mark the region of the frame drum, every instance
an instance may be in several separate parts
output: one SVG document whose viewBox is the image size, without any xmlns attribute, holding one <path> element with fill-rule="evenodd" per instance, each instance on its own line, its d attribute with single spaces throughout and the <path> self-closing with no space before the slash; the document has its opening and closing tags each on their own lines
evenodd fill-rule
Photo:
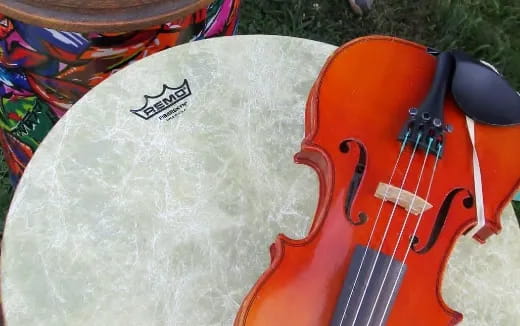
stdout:
<svg viewBox="0 0 520 326">
<path fill-rule="evenodd" d="M 298 239 L 304 237 L 312 221 L 317 202 L 318 181 L 311 168 L 294 164 L 292 158 L 303 138 L 304 110 L 307 95 L 326 59 L 335 50 L 333 46 L 308 40 L 270 36 L 239 36 L 201 41 L 180 46 L 141 60 L 103 82 L 81 99 L 50 133 L 34 156 L 19 184 L 7 220 L 1 259 L 2 296 L 7 325 L 231 325 L 245 295 L 269 264 L 268 247 L 279 232 Z M 520 316 L 519 306 L 514 302 L 520 296 L 520 284 L 516 275 L 520 262 L 520 231 L 514 221 L 512 210 L 508 208 L 504 215 L 504 232 L 482 247 L 470 239 L 461 239 L 450 259 L 442 290 L 448 305 L 465 314 L 464 325 L 514 325 Z"/>
</svg>

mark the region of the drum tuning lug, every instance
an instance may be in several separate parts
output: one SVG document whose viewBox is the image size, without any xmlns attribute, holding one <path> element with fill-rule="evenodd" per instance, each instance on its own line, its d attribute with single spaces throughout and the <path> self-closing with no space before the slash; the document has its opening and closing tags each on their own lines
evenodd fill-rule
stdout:
<svg viewBox="0 0 520 326">
<path fill-rule="evenodd" d="M 449 133 L 453 132 L 453 128 L 454 129 L 452 125 L 448 124 L 444 126 L 444 130 Z"/>
<path fill-rule="evenodd" d="M 438 128 L 442 126 L 442 122 L 439 118 L 435 118 L 433 121 L 433 125 Z"/>
<path fill-rule="evenodd" d="M 418 109 L 416 108 L 410 108 L 409 111 L 409 115 L 413 117 L 417 115 Z"/>
</svg>

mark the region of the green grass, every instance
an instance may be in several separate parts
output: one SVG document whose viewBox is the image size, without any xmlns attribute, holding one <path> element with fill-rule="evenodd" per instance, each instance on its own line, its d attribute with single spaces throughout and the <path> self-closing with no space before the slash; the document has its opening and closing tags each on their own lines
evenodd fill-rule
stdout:
<svg viewBox="0 0 520 326">
<path fill-rule="evenodd" d="M 5 216 L 7 212 L 12 195 L 13 191 L 9 181 L 8 171 L 7 166 L 3 158 L 3 154 L 1 150 L 0 151 L 0 200 L 0 239 L 2 238 L 3 232 L 3 227 L 5 220 Z"/>
<path fill-rule="evenodd" d="M 513 201 L 512 204 L 514 210 L 517 218 L 520 224 L 520 202 L 518 201 Z"/>
<path fill-rule="evenodd" d="M 274 34 L 301 37 L 338 45 L 354 38 L 370 34 L 379 34 L 397 36 L 440 49 L 460 49 L 493 63 L 513 84 L 516 88 L 520 90 L 520 0 L 375 0 L 374 10 L 366 16 L 360 18 L 352 13 L 347 0 L 244 0 L 243 6 L 239 34 Z M 0 167 L 0 216 L 4 217 L 12 194 L 8 181 L 5 164 L 1 162 Z M 520 203 L 516 210 L 520 215 Z"/>
<path fill-rule="evenodd" d="M 297 36 L 339 45 L 354 38 L 370 34 L 391 35 L 411 40 L 437 49 L 461 49 L 492 63 L 510 79 L 517 89 L 520 89 L 520 0 L 431 0 L 427 1 L 413 0 L 375 0 L 374 9 L 367 16 L 359 17 L 352 13 L 347 0 L 330 0 L 326 1 L 308 0 L 246 0 L 242 13 L 242 19 L 239 31 L 244 34 L 262 33 Z"/>
</svg>

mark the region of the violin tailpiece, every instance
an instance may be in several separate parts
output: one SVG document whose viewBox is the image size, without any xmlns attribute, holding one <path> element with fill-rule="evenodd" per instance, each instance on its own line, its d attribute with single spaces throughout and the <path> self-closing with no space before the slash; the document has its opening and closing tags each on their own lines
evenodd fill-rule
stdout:
<svg viewBox="0 0 520 326">
<path fill-rule="evenodd" d="M 397 204 L 411 213 L 415 215 L 419 215 L 423 210 L 426 211 L 432 208 L 433 206 L 421 197 L 417 196 L 410 192 L 404 189 L 400 190 L 399 188 L 392 185 L 387 184 L 383 183 L 379 183 L 375 193 L 375 197 L 387 201 Z"/>
</svg>

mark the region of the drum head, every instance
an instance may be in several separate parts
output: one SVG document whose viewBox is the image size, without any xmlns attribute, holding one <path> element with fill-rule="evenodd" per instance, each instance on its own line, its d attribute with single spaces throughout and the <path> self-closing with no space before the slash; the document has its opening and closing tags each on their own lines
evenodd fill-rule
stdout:
<svg viewBox="0 0 520 326">
<path fill-rule="evenodd" d="M 215 39 L 182 45 L 139 61 L 106 80 L 81 99 L 53 129 L 36 152 L 19 184 L 7 219 L 1 259 L 2 296 L 7 325 L 231 325 L 244 296 L 270 263 L 268 248 L 279 232 L 294 238 L 303 238 L 310 227 L 317 203 L 318 181 L 311 167 L 293 164 L 293 155 L 299 151 L 304 132 L 303 128 L 306 97 L 322 66 L 335 47 L 313 41 L 273 36 L 241 36 Z M 465 314 L 465 325 L 513 325 L 520 314 L 515 299 L 520 292 L 515 272 L 520 261 L 520 233 L 509 208 L 504 216 L 504 232 L 483 247 L 467 238 L 460 242 L 448 267 L 442 290 L 449 305 Z"/>
<path fill-rule="evenodd" d="M 310 168 L 293 164 L 293 158 L 303 137 L 304 108 L 307 94 L 333 46 L 311 41 L 281 37 L 240 37 L 203 41 L 176 47 L 137 62 L 102 83 L 78 102 L 52 130 L 36 152 L 21 180 L 13 200 L 5 232 L 2 256 L 4 308 L 8 324 L 78 325 L 231 325 L 242 298 L 269 263 L 268 246 L 280 231 L 299 238 L 305 234 L 317 202 L 317 179 Z"/>
<path fill-rule="evenodd" d="M 53 28 L 58 30 L 82 32 L 126 32 L 146 28 L 184 17 L 208 5 L 213 0 L 91 0 L 87 1 L 67 0 L 0 0 L 0 12 L 13 18 L 40 26 Z"/>
</svg>

